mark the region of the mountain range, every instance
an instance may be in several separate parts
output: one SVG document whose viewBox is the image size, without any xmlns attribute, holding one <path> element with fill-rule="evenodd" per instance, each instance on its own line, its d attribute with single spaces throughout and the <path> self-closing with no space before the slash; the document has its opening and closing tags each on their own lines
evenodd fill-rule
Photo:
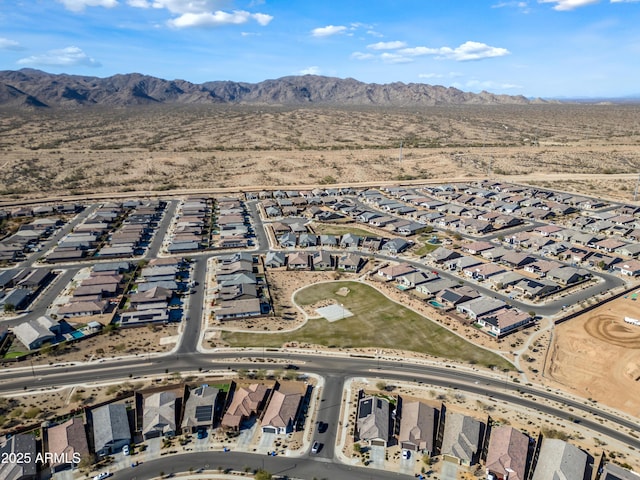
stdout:
<svg viewBox="0 0 640 480">
<path fill-rule="evenodd" d="M 388 84 L 364 83 L 351 78 L 344 79 L 314 75 L 290 76 L 254 83 L 226 81 L 212 81 L 200 84 L 196 84 L 183 80 L 168 80 L 136 73 L 116 75 L 104 78 L 63 74 L 54 74 L 32 69 L 24 69 L 16 71 L 0 71 L 0 106 L 39 108 L 61 108 L 95 106 L 125 106 L 159 104 L 231 104 L 300 106 L 307 105 L 330 106 L 384 106 L 393 107 L 475 104 L 484 105 L 546 103 L 541 99 L 531 100 L 523 96 L 498 95 L 487 92 L 475 93 L 465 92 L 455 88 L 416 83 L 397 82 Z"/>
</svg>

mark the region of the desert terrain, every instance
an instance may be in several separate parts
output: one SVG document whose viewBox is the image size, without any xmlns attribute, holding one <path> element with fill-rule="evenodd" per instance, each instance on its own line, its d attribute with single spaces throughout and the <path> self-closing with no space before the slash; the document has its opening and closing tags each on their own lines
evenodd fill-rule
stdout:
<svg viewBox="0 0 640 480">
<path fill-rule="evenodd" d="M 208 189 L 266 187 L 300 185 L 363 184 L 367 182 L 408 182 L 429 179 L 467 179 L 486 176 L 627 200 L 632 199 L 640 165 L 640 105 L 549 104 L 545 105 L 447 106 L 416 108 L 306 108 L 267 106 L 160 106 L 156 107 L 18 110 L 3 109 L 0 118 L 0 150 L 2 157 L 0 192 L 2 200 L 118 191 L 156 193 L 191 188 Z"/>
<path fill-rule="evenodd" d="M 556 326 L 550 348 L 547 375 L 548 379 L 575 393 L 629 413 L 636 417 L 640 416 L 640 397 L 638 396 L 640 376 L 640 326 L 625 323 L 625 317 L 636 318 L 640 317 L 640 305 L 632 294 L 604 304 L 599 307 L 576 318 Z"/>
</svg>

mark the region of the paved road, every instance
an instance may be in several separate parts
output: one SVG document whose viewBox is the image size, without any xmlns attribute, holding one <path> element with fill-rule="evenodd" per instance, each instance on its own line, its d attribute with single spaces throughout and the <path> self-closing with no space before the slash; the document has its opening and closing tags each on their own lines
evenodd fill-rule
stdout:
<svg viewBox="0 0 640 480">
<path fill-rule="evenodd" d="M 472 371 L 451 366 L 417 365 L 367 358 L 341 358 L 318 355 L 300 355 L 292 353 L 269 352 L 270 357 L 277 358 L 289 363 L 305 362 L 301 370 L 324 376 L 330 385 L 334 376 L 338 383 L 331 387 L 334 393 L 350 377 L 377 377 L 390 380 L 419 381 L 437 386 L 456 389 L 519 405 L 566 419 L 582 419 L 581 423 L 594 431 L 640 449 L 640 439 L 634 436 L 640 429 L 640 423 L 615 415 L 587 401 L 576 401 L 566 397 L 561 393 L 539 389 L 493 376 L 487 376 L 480 371 Z M 164 375 L 166 370 L 183 372 L 196 371 L 200 368 L 221 370 L 261 368 L 268 368 L 269 364 L 227 360 L 246 358 L 246 353 L 225 352 L 213 354 L 175 354 L 157 358 L 140 357 L 109 363 L 53 367 L 36 367 L 34 376 L 13 370 L 0 371 L 0 382 L 3 391 L 31 390 L 53 386 L 76 385 L 85 382 L 103 381 L 126 377 L 131 371 L 133 376 L 148 375 Z M 326 414 L 332 433 L 336 427 L 337 409 Z M 590 420 L 594 417 L 599 417 L 616 425 L 612 427 Z M 559 406 L 548 405 L 535 399 L 544 398 L 557 402 Z M 341 398 L 341 394 L 333 393 L 331 398 Z M 329 409 L 338 407 L 329 403 Z"/>
<path fill-rule="evenodd" d="M 413 476 L 404 475 L 359 467 L 354 467 L 341 464 L 331 463 L 320 457 L 309 457 L 292 458 L 280 456 L 273 457 L 246 453 L 232 452 L 195 452 L 182 454 L 178 456 L 167 456 L 148 462 L 143 463 L 137 467 L 115 472 L 112 478 L 116 480 L 136 480 L 149 479 L 157 476 L 162 472 L 168 474 L 189 471 L 193 469 L 194 473 L 201 469 L 217 471 L 218 467 L 229 468 L 240 471 L 263 469 L 273 474 L 295 478 L 337 480 L 402 479 L 413 478 Z"/>
</svg>

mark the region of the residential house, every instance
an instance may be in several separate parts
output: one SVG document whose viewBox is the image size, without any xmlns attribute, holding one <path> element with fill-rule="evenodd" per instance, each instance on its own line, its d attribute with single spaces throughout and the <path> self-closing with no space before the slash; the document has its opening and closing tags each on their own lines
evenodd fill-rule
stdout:
<svg viewBox="0 0 640 480">
<path fill-rule="evenodd" d="M 4 480 L 35 480 L 37 477 L 37 462 L 35 461 L 37 453 L 36 437 L 31 434 L 22 433 L 13 435 L 6 439 L 4 443 L 0 445 L 0 457 L 3 461 L 0 462 L 0 478 Z M 7 461 L 13 458 L 17 459 L 26 458 L 30 458 L 34 460 L 30 461 Z"/>
<path fill-rule="evenodd" d="M 600 480 L 640 480 L 640 476 L 636 473 L 630 470 L 628 470 L 608 461 L 603 468 L 600 476 Z"/>
<path fill-rule="evenodd" d="M 465 285 L 457 286 L 443 289 L 436 294 L 436 300 L 444 305 L 448 307 L 454 307 L 459 304 L 471 300 L 480 296 L 477 290 Z"/>
<path fill-rule="evenodd" d="M 164 391 L 151 394 L 144 399 L 142 430 L 142 434 L 145 440 L 162 436 L 167 437 L 171 437 L 175 435 L 176 429 L 176 402 L 177 398 L 175 393 L 171 391 Z"/>
<path fill-rule="evenodd" d="M 484 435 L 485 425 L 481 422 L 471 417 L 458 413 L 447 413 L 446 416 L 441 449 L 441 453 L 445 460 L 454 461 L 459 464 L 469 466 L 476 464 L 479 459 L 481 445 Z"/>
<path fill-rule="evenodd" d="M 480 254 L 484 251 L 494 248 L 496 246 L 489 242 L 483 241 L 476 241 L 462 246 L 462 250 L 473 255 Z"/>
<path fill-rule="evenodd" d="M 424 453 L 428 455 L 433 455 L 435 450 L 435 444 L 439 419 L 439 412 L 437 409 L 419 401 L 404 401 L 403 397 L 398 397 L 398 408 L 400 419 L 400 428 L 398 437 L 398 441 L 400 448 Z"/>
<path fill-rule="evenodd" d="M 587 464 L 590 458 L 586 453 L 573 445 L 559 439 L 544 438 L 540 449 L 532 480 L 547 480 L 552 479 L 575 480 L 586 480 Z"/>
<path fill-rule="evenodd" d="M 263 407 L 269 390 L 264 384 L 252 384 L 247 387 L 236 388 L 233 392 L 233 397 L 222 419 L 221 423 L 222 427 L 235 430 L 239 430 L 243 422 L 252 416 L 256 415 Z"/>
<path fill-rule="evenodd" d="M 498 338 L 518 329 L 518 328 L 532 323 L 534 319 L 530 315 L 515 308 L 510 308 L 506 307 L 479 317 L 475 320 L 478 324 L 484 327 L 489 327 L 489 333 Z"/>
<path fill-rule="evenodd" d="M 435 295 L 439 292 L 445 289 L 458 285 L 457 281 L 447 278 L 438 278 L 438 279 L 415 286 L 415 291 L 427 297 L 430 297 Z"/>
<path fill-rule="evenodd" d="M 466 315 L 471 319 L 475 321 L 477 318 L 502 308 L 506 305 L 504 301 L 494 298 L 482 296 L 477 298 L 460 304 L 456 307 L 457 311 Z"/>
<path fill-rule="evenodd" d="M 417 271 L 417 269 L 411 265 L 407 263 L 400 263 L 395 265 L 389 265 L 378 270 L 377 275 L 383 278 L 387 281 L 390 281 Z"/>
<path fill-rule="evenodd" d="M 547 274 L 547 278 L 563 285 L 571 285 L 585 280 L 591 277 L 591 273 L 584 269 L 579 269 L 574 267 L 562 266 L 551 270 Z"/>
<path fill-rule="evenodd" d="M 298 393 L 285 393 L 279 390 L 275 390 L 272 394 L 271 398 L 263 416 L 261 424 L 262 431 L 266 433 L 287 434 L 294 431 L 300 405 L 303 397 Z"/>
<path fill-rule="evenodd" d="M 441 264 L 460 257 L 462 256 L 459 252 L 440 246 L 425 256 L 437 264 Z"/>
<path fill-rule="evenodd" d="M 357 273 L 362 267 L 366 261 L 361 255 L 356 254 L 352 252 L 347 252 L 340 256 L 338 260 L 338 268 L 345 271 Z"/>
<path fill-rule="evenodd" d="M 241 318 L 256 317 L 262 315 L 262 309 L 260 301 L 258 298 L 248 298 L 244 299 L 221 302 L 220 306 L 214 311 L 215 320 L 218 321 L 231 320 Z"/>
<path fill-rule="evenodd" d="M 491 277 L 502 273 L 506 271 L 505 267 L 494 263 L 481 263 L 481 264 L 465 268 L 463 272 L 465 276 L 481 281 L 485 280 Z"/>
<path fill-rule="evenodd" d="M 483 263 L 482 261 L 474 257 L 465 256 L 461 256 L 452 260 L 445 262 L 445 267 L 450 270 L 455 271 L 462 271 L 465 269 L 477 266 Z"/>
<path fill-rule="evenodd" d="M 288 270 L 306 270 L 310 268 L 310 257 L 309 253 L 305 252 L 295 252 L 287 255 L 287 262 L 286 262 Z"/>
<path fill-rule="evenodd" d="M 214 422 L 216 403 L 219 391 L 218 389 L 207 385 L 203 385 L 189 391 L 188 397 L 186 403 L 181 428 L 184 433 L 191 433 L 201 429 L 211 428 Z"/>
<path fill-rule="evenodd" d="M 394 255 L 401 253 L 410 247 L 412 244 L 403 239 L 399 238 L 395 238 L 385 242 L 380 249 Z"/>
<path fill-rule="evenodd" d="M 312 266 L 314 270 L 329 270 L 334 268 L 334 263 L 333 258 L 329 252 L 324 250 L 320 250 L 312 252 L 311 256 L 311 260 Z"/>
<path fill-rule="evenodd" d="M 94 445 L 94 450 L 98 456 L 102 457 L 120 451 L 122 447 L 131 443 L 131 435 L 126 405 L 119 403 L 112 403 L 94 409 L 91 413 L 91 421 L 93 433 Z"/>
<path fill-rule="evenodd" d="M 12 330 L 17 339 L 26 347 L 30 350 L 36 350 L 46 343 L 54 341 L 56 337 L 60 332 L 60 327 L 58 322 L 46 316 L 41 316 L 33 320 L 24 322 L 13 327 Z"/>
<path fill-rule="evenodd" d="M 54 473 L 69 467 L 75 467 L 80 462 L 73 459 L 79 460 L 90 455 L 85 427 L 81 417 L 75 417 L 63 423 L 46 429 L 46 450 L 54 454 L 54 460 L 51 464 L 51 468 Z"/>
<path fill-rule="evenodd" d="M 416 271 L 397 278 L 398 283 L 399 283 L 405 287 L 410 289 L 422 284 L 439 278 L 438 274 L 434 272 Z"/>
<path fill-rule="evenodd" d="M 386 447 L 390 437 L 390 406 L 388 400 L 380 397 L 366 396 L 359 399 L 356 423 L 357 436 L 359 440 L 374 445 L 380 445 Z"/>
<path fill-rule="evenodd" d="M 265 266 L 269 268 L 280 268 L 286 266 L 286 256 L 284 252 L 278 252 L 268 251 L 265 257 Z"/>
<path fill-rule="evenodd" d="M 348 249 L 357 248 L 361 244 L 362 240 L 360 236 L 349 233 L 342 235 L 340 242 L 340 247 L 344 249 Z"/>
<path fill-rule="evenodd" d="M 621 262 L 617 264 L 613 267 L 614 271 L 618 272 L 623 275 L 635 277 L 640 275 L 640 260 L 634 260 L 627 261 Z"/>
<path fill-rule="evenodd" d="M 510 251 L 503 255 L 500 261 L 513 268 L 522 268 L 528 264 L 533 262 L 537 259 L 526 254 L 521 252 Z"/>
<path fill-rule="evenodd" d="M 526 298 L 542 298 L 556 291 L 560 288 L 556 282 L 542 278 L 538 279 L 523 278 L 513 285 L 514 290 L 521 292 Z"/>
</svg>

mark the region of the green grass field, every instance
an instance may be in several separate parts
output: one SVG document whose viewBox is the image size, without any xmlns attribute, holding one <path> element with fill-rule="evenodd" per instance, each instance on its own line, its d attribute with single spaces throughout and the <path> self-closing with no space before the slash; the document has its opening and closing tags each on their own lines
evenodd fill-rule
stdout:
<svg viewBox="0 0 640 480">
<path fill-rule="evenodd" d="M 408 350 L 454 360 L 486 366 L 495 366 L 501 369 L 514 369 L 511 364 L 497 355 L 474 345 L 424 317 L 388 299 L 370 286 L 357 282 L 333 282 L 312 285 L 298 292 L 294 298 L 299 305 L 308 305 L 326 299 L 334 299 L 355 315 L 332 323 L 324 319 L 313 319 L 295 332 L 267 334 L 224 332 L 223 339 L 233 347 L 252 346 L 279 347 L 286 342 L 292 342 L 318 344 L 337 348 L 342 347 L 347 348 L 366 347 Z M 335 294 L 342 286 L 351 290 L 346 297 Z"/>
</svg>

